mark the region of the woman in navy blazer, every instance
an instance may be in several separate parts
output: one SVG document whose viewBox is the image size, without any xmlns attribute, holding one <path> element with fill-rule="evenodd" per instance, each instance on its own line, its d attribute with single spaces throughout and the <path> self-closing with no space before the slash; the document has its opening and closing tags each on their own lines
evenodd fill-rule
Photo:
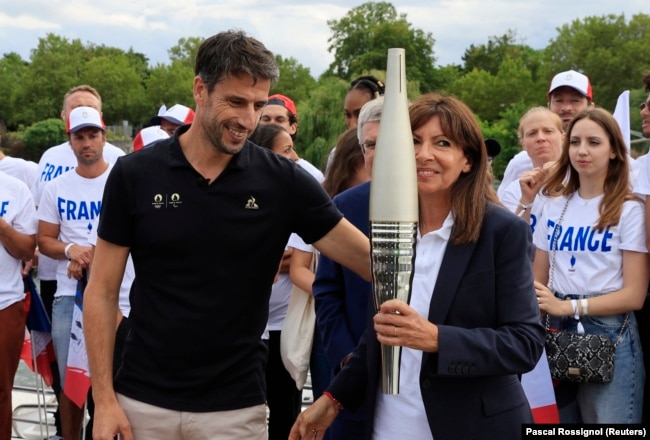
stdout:
<svg viewBox="0 0 650 440">
<path fill-rule="evenodd" d="M 471 110 L 457 99 L 432 93 L 419 97 L 409 108 L 414 141 L 418 183 L 419 215 L 415 267 L 409 304 L 392 299 L 381 305 L 347 364 L 336 377 L 325 394 L 299 416 L 291 432 L 290 439 L 320 439 L 341 408 L 354 409 L 366 401 L 368 405 L 366 439 L 434 439 L 438 440 L 485 439 L 519 439 L 522 423 L 532 423 L 532 416 L 518 376 L 532 369 L 543 351 L 544 334 L 534 290 L 531 262 L 531 234 L 528 224 L 500 206 L 492 187 L 487 155 L 480 128 Z M 387 396 L 381 390 L 381 344 L 402 346 L 400 394 Z"/>
</svg>

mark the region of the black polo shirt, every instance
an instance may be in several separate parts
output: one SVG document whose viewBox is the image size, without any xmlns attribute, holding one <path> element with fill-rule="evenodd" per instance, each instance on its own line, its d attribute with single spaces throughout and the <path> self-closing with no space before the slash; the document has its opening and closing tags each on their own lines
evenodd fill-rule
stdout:
<svg viewBox="0 0 650 440">
<path fill-rule="evenodd" d="M 153 405 L 175 410 L 199 412 L 236 409 L 265 403 L 264 370 L 266 351 L 260 339 L 267 321 L 271 288 L 282 254 L 291 232 L 296 232 L 308 243 L 318 240 L 336 225 L 342 217 L 318 182 L 293 162 L 248 142 L 213 183 L 208 186 L 186 159 L 176 137 L 118 159 L 105 186 L 98 236 L 109 242 L 130 248 L 137 277 L 131 291 L 131 332 L 126 344 L 122 367 L 116 377 L 115 390 L 127 396 Z"/>
</svg>

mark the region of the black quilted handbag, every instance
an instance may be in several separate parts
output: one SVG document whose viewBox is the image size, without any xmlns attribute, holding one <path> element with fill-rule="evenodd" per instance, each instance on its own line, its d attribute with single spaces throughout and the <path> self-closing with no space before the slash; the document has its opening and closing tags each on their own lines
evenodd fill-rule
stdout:
<svg viewBox="0 0 650 440">
<path fill-rule="evenodd" d="M 612 381 L 614 370 L 614 363 L 615 347 L 608 336 L 592 334 L 580 334 L 561 331 L 547 330 L 545 346 L 552 379 L 577 383 L 608 383 Z"/>
</svg>

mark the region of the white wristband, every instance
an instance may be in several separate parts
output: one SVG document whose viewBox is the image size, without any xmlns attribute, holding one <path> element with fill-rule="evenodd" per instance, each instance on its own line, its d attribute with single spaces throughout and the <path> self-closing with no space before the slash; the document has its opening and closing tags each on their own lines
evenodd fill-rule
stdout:
<svg viewBox="0 0 650 440">
<path fill-rule="evenodd" d="M 521 207 L 524 211 L 532 209 L 533 203 L 526 205 L 520 202 L 519 202 L 518 206 Z"/>
<path fill-rule="evenodd" d="M 584 298 L 580 300 L 581 310 L 582 308 L 582 314 L 583 316 L 587 316 L 588 314 L 588 299 L 586 298 Z"/>
<path fill-rule="evenodd" d="M 584 334 L 585 331 L 582 322 L 580 321 L 579 308 L 578 310 L 577 300 L 573 299 L 570 299 L 573 310 L 574 315 L 574 319 L 577 321 L 576 332 L 579 334 Z"/>
<path fill-rule="evenodd" d="M 573 313 L 574 318 L 577 320 L 579 319 L 579 311 L 577 305 L 577 300 L 573 299 L 571 299 L 570 302 L 572 307 Z"/>
<path fill-rule="evenodd" d="M 71 260 L 71 258 L 69 254 L 69 250 L 73 245 L 73 243 L 69 243 L 65 248 L 64 253 L 65 255 L 68 260 Z"/>
</svg>

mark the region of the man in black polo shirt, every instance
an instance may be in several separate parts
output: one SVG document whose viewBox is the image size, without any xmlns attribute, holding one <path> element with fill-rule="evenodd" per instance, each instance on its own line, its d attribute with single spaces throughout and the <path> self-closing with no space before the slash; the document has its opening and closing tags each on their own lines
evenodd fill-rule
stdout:
<svg viewBox="0 0 650 440">
<path fill-rule="evenodd" d="M 284 248 L 292 230 L 325 254 L 370 279 L 369 240 L 339 213 L 317 181 L 295 164 L 246 141 L 256 126 L 278 72 L 273 55 L 263 44 L 239 31 L 227 31 L 206 39 L 198 50 L 193 88 L 197 111 L 191 126 L 182 126 L 173 137 L 117 162 L 105 187 L 96 251 L 84 302 L 84 320 L 96 408 L 94 439 L 111 439 L 119 431 L 123 440 L 195 438 L 266 439 L 266 424 L 264 369 L 266 350 L 260 338 L 266 325 L 271 288 Z M 136 277 L 131 293 L 131 332 L 124 351 L 122 365 L 113 384 L 111 367 L 119 286 L 129 250 L 134 262 Z"/>
</svg>

